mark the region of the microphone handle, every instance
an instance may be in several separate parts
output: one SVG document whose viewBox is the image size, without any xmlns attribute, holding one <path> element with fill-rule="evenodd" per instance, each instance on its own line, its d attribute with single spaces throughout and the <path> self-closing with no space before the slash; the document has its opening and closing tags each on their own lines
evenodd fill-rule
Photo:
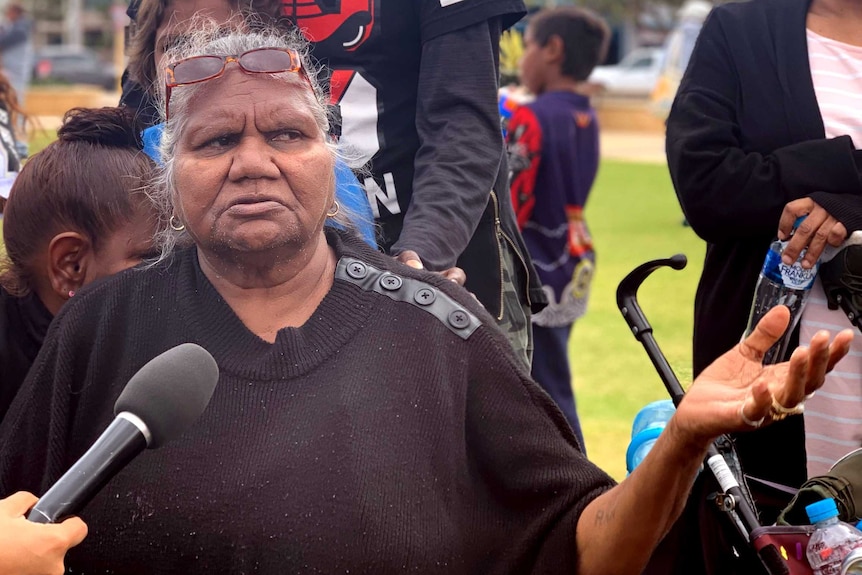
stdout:
<svg viewBox="0 0 862 575">
<path fill-rule="evenodd" d="M 26 517 L 29 521 L 37 523 L 57 523 L 80 512 L 105 485 L 111 478 L 147 447 L 147 439 L 139 426 L 123 416 L 128 414 L 122 413 L 115 419 L 87 451 L 39 500 Z"/>
</svg>

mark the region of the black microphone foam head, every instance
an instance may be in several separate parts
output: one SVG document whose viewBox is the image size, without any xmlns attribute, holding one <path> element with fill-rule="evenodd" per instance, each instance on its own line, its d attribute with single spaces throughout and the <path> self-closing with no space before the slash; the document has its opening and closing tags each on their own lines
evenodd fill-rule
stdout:
<svg viewBox="0 0 862 575">
<path fill-rule="evenodd" d="M 208 404 L 218 381 L 219 372 L 217 364 L 209 352 L 196 344 L 186 343 L 170 349 L 150 360 L 131 378 L 115 403 L 114 413 L 129 412 L 140 418 L 147 426 L 152 436 L 147 448 L 157 448 L 180 435 L 197 420 Z"/>
</svg>

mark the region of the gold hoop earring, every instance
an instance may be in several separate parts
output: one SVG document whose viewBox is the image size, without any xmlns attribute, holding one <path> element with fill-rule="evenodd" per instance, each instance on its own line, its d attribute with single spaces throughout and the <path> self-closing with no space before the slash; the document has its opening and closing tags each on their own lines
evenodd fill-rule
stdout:
<svg viewBox="0 0 862 575">
<path fill-rule="evenodd" d="M 174 215 L 172 215 L 169 220 L 169 225 L 172 230 L 179 232 L 183 231 L 185 229 L 185 225 L 181 223 L 179 219 Z M 179 222 L 179 224 L 176 223 Z"/>
<path fill-rule="evenodd" d="M 339 204 L 335 199 L 333 202 L 333 211 L 325 213 L 327 217 L 331 218 L 335 216 L 339 213 L 339 208 L 340 208 Z"/>
</svg>

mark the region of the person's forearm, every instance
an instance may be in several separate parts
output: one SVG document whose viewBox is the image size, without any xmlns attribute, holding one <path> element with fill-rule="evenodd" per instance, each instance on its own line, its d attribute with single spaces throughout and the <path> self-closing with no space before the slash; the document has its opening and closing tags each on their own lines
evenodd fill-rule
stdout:
<svg viewBox="0 0 862 575">
<path fill-rule="evenodd" d="M 831 338 L 826 331 L 820 331 L 804 346 L 797 347 L 787 364 L 763 367 L 762 358 L 788 328 L 790 313 L 786 306 L 776 306 L 763 317 L 749 336 L 706 368 L 696 379 L 646 458 L 624 482 L 590 502 L 579 517 L 575 535 L 579 562 L 578 573 L 582 575 L 640 574 L 658 544 L 681 513 L 689 494 L 698 469 L 712 440 L 720 434 L 748 430 L 773 423 L 783 406 L 785 411 L 804 402 L 804 398 L 822 386 L 826 374 L 849 352 L 853 331 L 845 330 Z"/>
<path fill-rule="evenodd" d="M 815 202 L 822 207 L 833 217 L 844 225 L 848 234 L 858 230 L 862 230 L 862 196 L 847 194 L 831 194 L 827 192 L 815 192 L 809 196 Z"/>
<path fill-rule="evenodd" d="M 745 152 L 737 142 L 720 139 L 717 131 L 713 132 L 714 141 L 707 138 L 682 137 L 669 121 L 667 150 L 671 176 L 682 207 L 692 227 L 702 238 L 713 242 L 773 233 L 785 203 L 821 190 L 845 194 L 861 194 L 862 189 L 850 138 L 814 140 L 785 146 L 765 155 Z"/>
<path fill-rule="evenodd" d="M 690 445 L 681 440 L 672 419 L 644 461 L 619 485 L 595 499 L 587 506 L 579 519 L 576 533 L 579 562 L 578 575 L 628 575 L 641 572 L 658 544 L 681 513 L 708 446 Z"/>
<path fill-rule="evenodd" d="M 427 268 L 437 271 L 453 266 L 468 244 L 489 201 L 489 195 L 495 183 L 503 152 L 503 144 L 497 100 L 497 74 L 495 61 L 501 24 L 495 20 L 470 26 L 429 40 L 424 44 L 420 70 L 416 125 L 421 144 L 414 161 L 413 197 L 405 215 L 402 233 L 392 249 L 393 254 L 409 249 L 417 252 Z"/>
</svg>

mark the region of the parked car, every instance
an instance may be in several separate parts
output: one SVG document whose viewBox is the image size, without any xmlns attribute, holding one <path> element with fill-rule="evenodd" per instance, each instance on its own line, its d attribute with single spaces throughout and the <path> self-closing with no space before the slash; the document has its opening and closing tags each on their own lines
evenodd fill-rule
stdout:
<svg viewBox="0 0 862 575">
<path fill-rule="evenodd" d="M 635 49 L 628 54 L 616 65 L 596 67 L 588 79 L 589 83 L 593 85 L 593 91 L 609 96 L 635 97 L 648 98 L 651 94 L 657 82 L 662 66 L 664 52 L 662 48 L 645 47 Z"/>
<path fill-rule="evenodd" d="M 85 84 L 98 86 L 108 90 L 114 90 L 117 85 L 117 75 L 114 65 L 101 59 L 94 51 L 86 48 L 76 48 L 62 45 L 45 47 L 36 52 L 33 74 L 34 83 L 48 83 L 52 82 L 74 84 Z"/>
</svg>

